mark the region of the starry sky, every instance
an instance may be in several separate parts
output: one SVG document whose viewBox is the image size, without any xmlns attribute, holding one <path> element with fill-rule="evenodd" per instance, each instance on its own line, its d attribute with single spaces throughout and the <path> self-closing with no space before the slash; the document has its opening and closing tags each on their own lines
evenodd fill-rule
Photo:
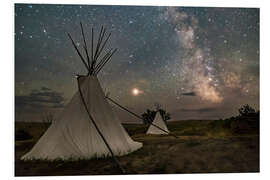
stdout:
<svg viewBox="0 0 270 180">
<path fill-rule="evenodd" d="M 56 117 L 77 90 L 75 74 L 86 74 L 85 68 L 68 38 L 67 33 L 71 34 L 80 50 L 83 48 L 80 27 L 80 20 L 83 24 L 87 40 L 90 45 L 91 27 L 95 28 L 96 35 L 103 24 L 112 35 L 106 48 L 118 48 L 118 50 L 98 75 L 102 87 L 105 92 L 110 92 L 110 97 L 136 113 L 141 114 L 148 108 L 153 109 L 155 103 L 158 103 L 171 114 L 172 120 L 193 119 L 216 119 L 229 117 L 238 114 L 237 109 L 244 104 L 249 104 L 257 110 L 259 109 L 259 9 L 253 8 L 224 8 L 188 7 L 120 6 L 65 5 L 29 4 L 15 4 L 15 38 L 15 105 L 16 121 L 40 121 L 48 114 L 53 113 Z M 113 106 L 122 122 L 139 122 L 135 118 Z"/>
</svg>

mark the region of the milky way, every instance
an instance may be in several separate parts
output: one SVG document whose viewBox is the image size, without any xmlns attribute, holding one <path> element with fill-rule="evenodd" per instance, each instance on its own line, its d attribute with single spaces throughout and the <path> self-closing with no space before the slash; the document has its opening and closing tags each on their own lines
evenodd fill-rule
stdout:
<svg viewBox="0 0 270 180">
<path fill-rule="evenodd" d="M 172 114 L 172 119 L 215 119 L 227 117 L 237 114 L 237 109 L 242 105 L 247 103 L 259 110 L 259 9 L 251 8 L 212 8 L 170 7 L 103 6 L 79 5 L 57 5 L 15 4 L 15 90 L 16 120 L 38 120 L 42 119 L 41 115 L 48 112 L 58 113 L 70 99 L 77 89 L 74 74 L 85 74 L 84 67 L 67 37 L 67 33 L 72 34 L 80 50 L 82 41 L 79 25 L 80 21 L 84 24 L 88 42 L 90 38 L 90 30 L 92 26 L 97 31 L 103 24 L 112 34 L 109 46 L 119 49 L 98 76 L 104 91 L 110 92 L 110 97 L 140 114 L 147 108 L 153 108 L 155 103 L 161 104 L 166 110 Z M 114 107 L 121 120 L 135 122 L 136 120 Z M 131 91 L 136 88 L 142 92 L 134 96 Z"/>
<path fill-rule="evenodd" d="M 179 43 L 184 49 L 185 54 L 183 58 L 178 58 L 182 63 L 180 68 L 179 76 L 183 76 L 183 80 L 188 79 L 189 91 L 195 91 L 198 96 L 204 100 L 219 103 L 224 99 L 220 95 L 216 89 L 216 86 L 218 86 L 218 80 L 214 76 L 212 72 L 213 68 L 211 66 L 211 62 L 214 60 L 211 58 L 211 54 L 208 47 L 197 47 L 195 40 L 195 38 L 199 38 L 199 36 L 194 36 L 198 33 L 195 32 L 199 29 L 199 22 L 197 18 L 184 12 L 180 11 L 176 8 L 170 7 L 165 10 L 164 19 L 171 21 L 175 25 L 175 29 L 174 29 L 179 40 Z"/>
</svg>

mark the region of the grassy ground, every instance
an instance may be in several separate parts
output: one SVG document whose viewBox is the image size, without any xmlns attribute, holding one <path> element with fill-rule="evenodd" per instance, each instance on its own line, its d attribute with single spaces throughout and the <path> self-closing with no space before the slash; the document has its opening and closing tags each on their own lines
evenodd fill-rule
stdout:
<svg viewBox="0 0 270 180">
<path fill-rule="evenodd" d="M 120 163 L 125 170 L 127 174 L 151 174 L 174 173 L 206 173 L 243 172 L 259 172 L 259 138 L 258 131 L 250 131 L 244 134 L 236 134 L 229 129 L 217 127 L 213 128 L 213 121 L 188 120 L 168 123 L 168 129 L 180 138 L 176 138 L 166 135 L 146 135 L 147 126 L 143 125 L 135 125 L 125 124 L 124 126 L 135 141 L 143 142 L 143 148 L 126 156 L 118 157 Z M 47 162 L 43 161 L 34 161 L 26 162 L 19 160 L 22 155 L 29 151 L 46 129 L 47 125 L 36 123 L 16 123 L 16 130 L 23 129 L 31 134 L 33 138 L 22 141 L 15 141 L 15 176 L 52 175 L 86 175 L 109 174 L 120 174 L 119 170 L 115 167 L 111 158 L 101 159 L 83 160 L 74 162 L 62 161 Z"/>
</svg>

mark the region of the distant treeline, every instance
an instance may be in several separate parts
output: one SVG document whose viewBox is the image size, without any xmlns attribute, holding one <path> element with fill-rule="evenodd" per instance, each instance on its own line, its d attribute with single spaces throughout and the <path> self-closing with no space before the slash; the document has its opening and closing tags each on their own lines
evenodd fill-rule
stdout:
<svg viewBox="0 0 270 180">
<path fill-rule="evenodd" d="M 234 133 L 240 134 L 251 133 L 259 133 L 259 119 L 260 113 L 259 109 L 257 112 L 253 107 L 247 104 L 238 109 L 239 115 L 231 117 L 226 119 L 222 119 L 214 121 L 213 120 L 210 124 L 211 129 L 216 130 L 218 130 L 222 128 L 224 129 L 228 129 Z"/>
</svg>

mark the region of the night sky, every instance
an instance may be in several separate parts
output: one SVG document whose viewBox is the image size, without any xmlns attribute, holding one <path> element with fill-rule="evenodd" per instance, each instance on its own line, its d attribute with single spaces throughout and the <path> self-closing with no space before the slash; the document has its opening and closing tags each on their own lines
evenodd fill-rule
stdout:
<svg viewBox="0 0 270 180">
<path fill-rule="evenodd" d="M 147 108 L 154 109 L 154 103 L 158 103 L 171 114 L 173 120 L 188 119 L 216 119 L 228 117 L 238 114 L 237 109 L 244 104 L 249 104 L 258 110 L 259 106 L 259 9 L 251 8 L 214 8 L 130 6 L 112 6 L 15 4 L 15 108 L 17 121 L 39 121 L 49 113 L 58 114 L 69 101 L 77 89 L 75 74 L 86 74 L 85 68 L 67 36 L 68 31 L 72 36 L 82 51 L 82 40 L 80 28 L 80 21 L 83 23 L 89 46 L 92 26 L 97 34 L 103 24 L 112 34 L 107 48 L 119 48 L 111 60 L 98 75 L 99 79 L 104 91 L 110 92 L 110 97 L 140 115 Z M 114 107 L 122 122 L 137 122 L 141 121 Z"/>
</svg>

